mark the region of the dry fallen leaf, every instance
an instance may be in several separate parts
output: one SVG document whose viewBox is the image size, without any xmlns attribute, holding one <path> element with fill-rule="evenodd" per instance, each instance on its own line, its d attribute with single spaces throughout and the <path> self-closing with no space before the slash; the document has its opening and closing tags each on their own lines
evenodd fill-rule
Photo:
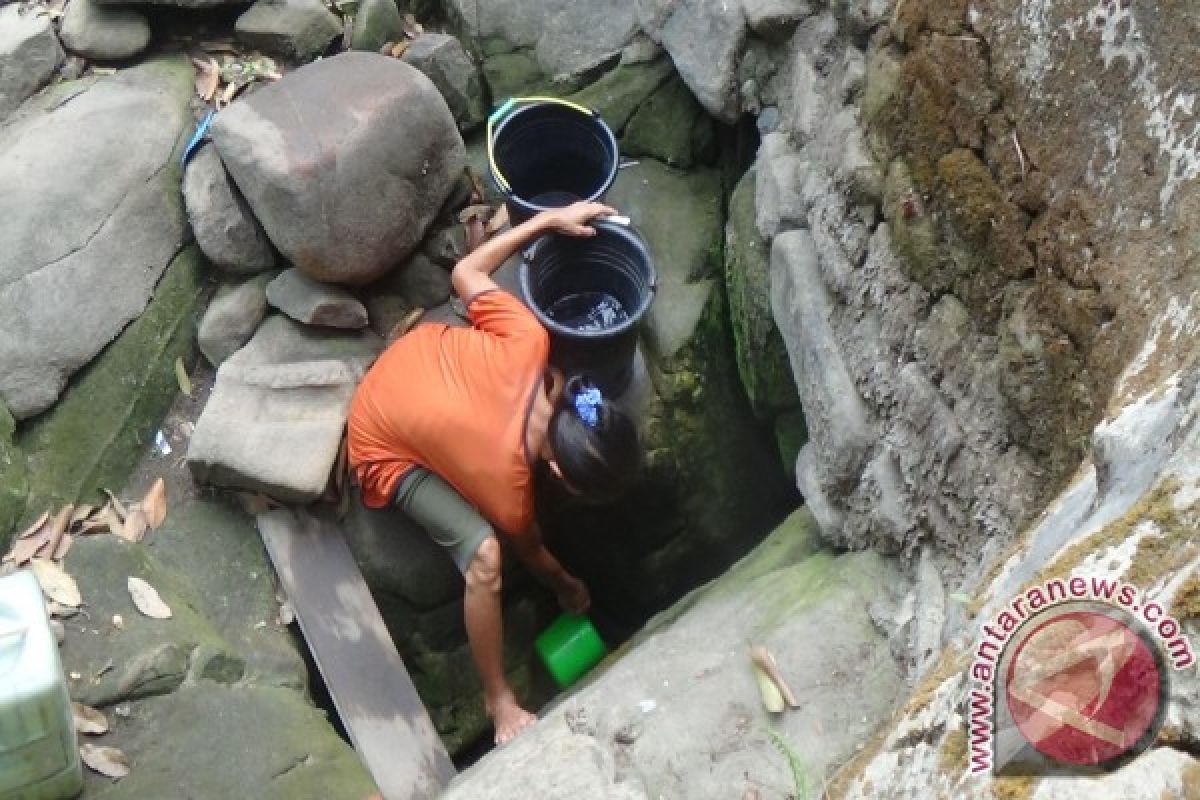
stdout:
<svg viewBox="0 0 1200 800">
<path fill-rule="evenodd" d="M 184 365 L 182 357 L 178 357 L 175 362 L 174 366 L 177 382 L 182 393 L 189 398 L 192 396 L 192 384 L 185 365 Z"/>
<path fill-rule="evenodd" d="M 65 606 L 78 607 L 82 602 L 82 598 L 75 580 L 57 564 L 48 559 L 35 558 L 30 561 L 30 566 L 45 595 L 50 599 Z"/>
<path fill-rule="evenodd" d="M 11 562 L 19 567 L 27 563 L 46 547 L 50 538 L 50 531 L 48 526 L 44 526 L 37 534 L 16 540 L 10 550 L 3 558 L 3 562 Z"/>
<path fill-rule="evenodd" d="M 65 558 L 73 544 L 74 538 L 68 534 L 61 539 L 53 553 L 47 554 L 55 561 L 61 563 Z"/>
<path fill-rule="evenodd" d="M 126 755 L 116 748 L 99 746 L 86 743 L 79 747 L 81 757 L 85 764 L 94 771 L 111 778 L 119 779 L 128 775 L 130 771 L 130 762 Z"/>
<path fill-rule="evenodd" d="M 472 219 L 484 219 L 490 217 L 493 211 L 492 207 L 486 204 L 480 203 L 467 206 L 458 213 L 458 221 L 465 223 Z"/>
<path fill-rule="evenodd" d="M 464 222 L 465 232 L 465 248 L 467 253 L 472 252 L 486 241 L 487 235 L 483 223 L 479 217 L 473 216 Z"/>
<path fill-rule="evenodd" d="M 510 223 L 507 207 L 502 205 L 491 218 L 485 227 L 485 231 L 489 236 L 494 234 Z"/>
<path fill-rule="evenodd" d="M 387 339 L 389 343 L 394 341 L 409 332 L 418 322 L 425 312 L 425 309 L 418 307 L 410 311 L 399 321 L 395 324 L 389 333 Z"/>
<path fill-rule="evenodd" d="M 43 527 L 50 517 L 50 512 L 46 511 L 31 525 L 27 529 L 17 536 L 17 538 L 27 538 L 40 531 Z"/>
<path fill-rule="evenodd" d="M 165 520 L 167 513 L 167 499 L 165 482 L 163 478 L 159 477 L 141 501 L 141 508 L 151 529 L 158 529 Z"/>
<path fill-rule="evenodd" d="M 63 538 L 69 525 L 74 509 L 73 505 L 69 504 L 61 509 L 52 519 L 49 524 L 50 536 L 45 555 L 53 558 L 58 552 Z"/>
<path fill-rule="evenodd" d="M 124 525 L 124 518 L 111 504 L 106 506 L 97 513 L 96 518 L 86 523 L 81 533 L 85 533 L 93 530 L 92 524 L 96 524 L 103 529 L 118 535 L 122 530 Z"/>
<path fill-rule="evenodd" d="M 91 707 L 78 702 L 71 702 L 75 729 L 78 733 L 88 735 L 98 735 L 106 733 L 109 729 L 108 721 L 103 713 Z"/>
<path fill-rule="evenodd" d="M 137 609 L 146 616 L 157 619 L 167 619 L 172 617 L 172 612 L 170 608 L 161 598 L 156 590 L 144 580 L 134 577 L 129 577 L 127 583 L 128 590 Z"/>
<path fill-rule="evenodd" d="M 403 22 L 403 30 L 406 36 L 410 38 L 415 38 L 424 32 L 423 26 L 418 22 L 413 14 L 409 13 L 404 15 Z"/>
<path fill-rule="evenodd" d="M 471 198 L 471 204 L 483 203 L 486 196 L 483 184 L 478 174 L 468 165 L 463 170 L 471 183 L 473 188 Z"/>
<path fill-rule="evenodd" d="M 75 508 L 70 518 L 68 527 L 72 528 L 85 522 L 96 512 L 95 506 L 88 504 L 81 504 Z"/>
<path fill-rule="evenodd" d="M 112 508 L 120 518 L 122 524 L 128 513 L 128 511 L 122 502 L 108 489 L 102 489 L 110 499 Z"/>
<path fill-rule="evenodd" d="M 195 81 L 195 87 L 198 96 L 207 103 L 211 101 L 219 85 L 220 71 L 217 63 L 213 58 L 209 57 L 204 60 L 193 58 L 192 62 L 196 70 Z"/>
<path fill-rule="evenodd" d="M 67 606 L 52 600 L 47 605 L 47 611 L 52 618 L 71 618 L 77 616 L 80 612 L 79 607 Z"/>
<path fill-rule="evenodd" d="M 410 46 L 410 42 L 406 40 L 392 45 L 389 50 L 389 54 L 394 58 L 401 58 Z"/>
<path fill-rule="evenodd" d="M 121 537 L 131 542 L 140 542 L 144 536 L 149 526 L 146 514 L 139 508 L 135 508 L 130 513 L 126 519 L 123 526 L 114 531 Z"/>
<path fill-rule="evenodd" d="M 217 103 L 218 109 L 228 106 L 234 99 L 242 87 L 242 85 L 235 83 L 231 83 L 226 86 Z"/>
</svg>

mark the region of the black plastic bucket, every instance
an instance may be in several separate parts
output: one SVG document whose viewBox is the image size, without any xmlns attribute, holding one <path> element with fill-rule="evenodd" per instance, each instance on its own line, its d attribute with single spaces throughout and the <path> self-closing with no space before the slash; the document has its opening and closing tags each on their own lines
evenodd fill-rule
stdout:
<svg viewBox="0 0 1200 800">
<path fill-rule="evenodd" d="M 616 179 L 619 162 L 617 141 L 611 130 L 595 111 L 561 101 L 539 100 L 520 107 L 521 99 L 507 101 L 493 115 L 491 120 L 502 119 L 494 127 L 489 122 L 490 169 L 493 180 L 505 199 L 510 221 L 514 226 L 546 209 L 565 206 L 580 200 L 600 201 Z"/>
<path fill-rule="evenodd" d="M 551 335 L 551 362 L 567 373 L 587 372 L 604 392 L 616 397 L 631 381 L 639 324 L 652 303 L 658 278 L 645 242 L 629 227 L 610 222 L 594 221 L 597 234 L 591 238 L 551 234 L 540 239 L 526 255 L 519 268 L 520 288 L 525 301 Z M 600 320 L 613 310 L 614 320 Z"/>
</svg>

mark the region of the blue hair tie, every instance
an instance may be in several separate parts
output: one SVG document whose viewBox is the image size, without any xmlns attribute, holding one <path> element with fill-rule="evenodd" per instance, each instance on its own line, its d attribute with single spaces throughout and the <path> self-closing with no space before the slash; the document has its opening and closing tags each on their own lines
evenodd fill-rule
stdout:
<svg viewBox="0 0 1200 800">
<path fill-rule="evenodd" d="M 598 410 L 604 400 L 599 389 L 594 387 L 588 387 L 574 396 L 574 406 L 577 413 L 585 425 L 590 428 L 595 428 L 599 423 L 599 417 Z"/>
</svg>

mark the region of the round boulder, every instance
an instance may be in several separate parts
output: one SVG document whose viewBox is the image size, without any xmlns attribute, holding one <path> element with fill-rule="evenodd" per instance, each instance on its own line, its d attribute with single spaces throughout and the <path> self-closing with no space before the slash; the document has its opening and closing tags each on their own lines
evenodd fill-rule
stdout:
<svg viewBox="0 0 1200 800">
<path fill-rule="evenodd" d="M 212 126 L 212 137 L 224 164 L 273 243 L 286 258 L 308 276 L 318 281 L 356 285 L 369 283 L 405 260 L 420 242 L 465 167 L 465 147 L 446 102 L 430 80 L 418 70 L 398 60 L 365 52 L 347 52 L 303 67 L 240 100 L 218 114 Z"/>
</svg>

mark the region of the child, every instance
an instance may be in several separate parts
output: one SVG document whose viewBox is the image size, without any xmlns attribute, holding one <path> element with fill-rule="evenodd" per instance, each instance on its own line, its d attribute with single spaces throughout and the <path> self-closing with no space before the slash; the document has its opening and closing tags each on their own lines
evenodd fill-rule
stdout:
<svg viewBox="0 0 1200 800">
<path fill-rule="evenodd" d="M 501 591 L 501 537 L 536 576 L 554 591 L 564 609 L 581 612 L 590 606 L 589 590 L 544 548 L 533 515 L 533 471 L 540 459 L 571 493 L 597 500 L 616 496 L 639 465 L 640 453 L 635 426 L 584 376 L 566 377 L 547 363 L 550 340 L 534 315 L 510 294 L 500 289 L 490 276 L 516 251 L 546 233 L 595 236 L 589 220 L 616 212 L 603 204 L 583 202 L 540 214 L 482 244 L 453 268 L 452 283 L 467 307 L 472 328 L 453 328 L 440 324 L 423 324 L 388 347 L 365 377 L 353 398 L 348 425 L 349 459 L 368 507 L 398 506 L 424 527 L 454 560 L 465 578 L 464 617 L 471 652 L 483 683 L 486 707 L 495 725 L 495 743 L 503 744 L 537 719 L 520 706 L 504 675 Z"/>
</svg>

